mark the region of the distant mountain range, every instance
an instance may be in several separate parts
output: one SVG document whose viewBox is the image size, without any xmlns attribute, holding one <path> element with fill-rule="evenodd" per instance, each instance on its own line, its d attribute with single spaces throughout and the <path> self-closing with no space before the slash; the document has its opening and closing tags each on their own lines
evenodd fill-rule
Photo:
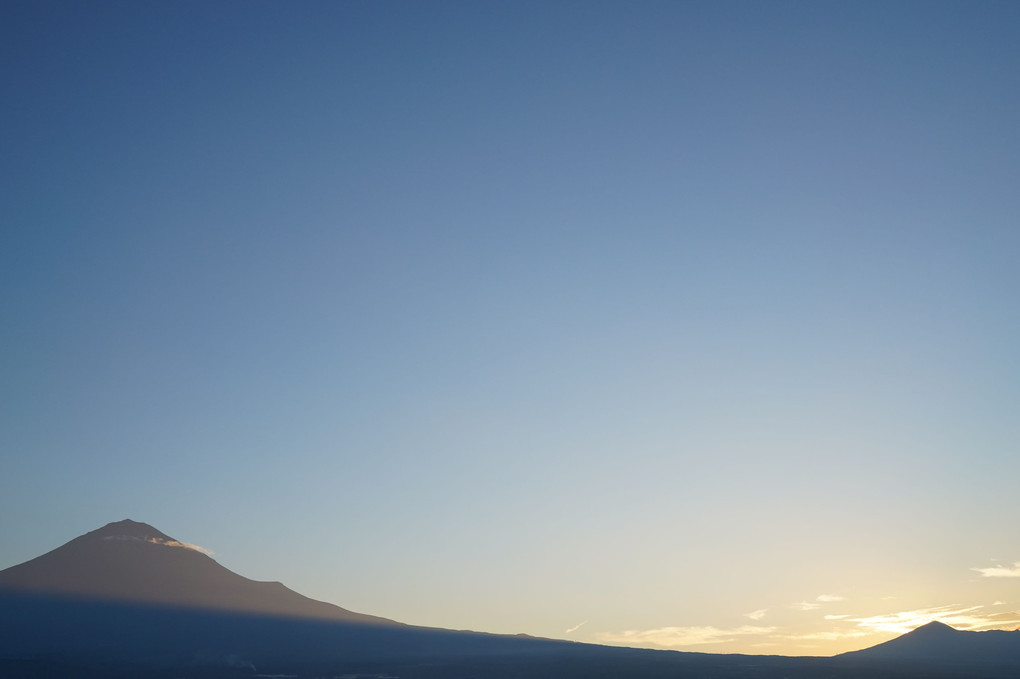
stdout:
<svg viewBox="0 0 1020 679">
<path fill-rule="evenodd" d="M 0 571 L 0 679 L 40 679 L 78 677 L 85 679 L 147 679 L 245 677 L 274 675 L 393 679 L 465 679 L 472 677 L 536 679 L 625 678 L 789 679 L 870 677 L 890 679 L 938 678 L 1001 679 L 1020 677 L 1020 632 L 965 632 L 934 622 L 886 643 L 833 658 L 726 655 L 609 647 L 530 637 L 486 634 L 418 627 L 355 612 L 302 596 L 277 582 L 256 582 L 231 572 L 197 548 L 177 540 L 144 523 L 126 520 L 106 525 L 33 560 Z"/>
</svg>

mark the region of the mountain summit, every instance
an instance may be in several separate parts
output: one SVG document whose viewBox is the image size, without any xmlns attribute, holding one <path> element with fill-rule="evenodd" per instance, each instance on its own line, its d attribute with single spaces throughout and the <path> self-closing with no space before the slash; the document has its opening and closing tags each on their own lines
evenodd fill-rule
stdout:
<svg viewBox="0 0 1020 679">
<path fill-rule="evenodd" d="M 948 634 L 954 634 L 959 631 L 947 624 L 937 621 L 932 621 L 917 628 L 908 634 L 918 636 L 924 636 L 931 638 L 938 636 L 944 636 Z"/>
<path fill-rule="evenodd" d="M 386 619 L 355 613 L 331 604 L 314 600 L 297 593 L 278 582 L 260 582 L 251 580 L 226 569 L 208 555 L 208 550 L 179 541 L 147 524 L 127 519 L 109 524 L 79 537 L 48 553 L 0 572 L 0 589 L 113 601 L 167 605 L 181 607 L 374 624 L 399 624 Z"/>
<path fill-rule="evenodd" d="M 134 538 L 173 541 L 171 537 L 165 534 L 148 524 L 127 519 L 110 523 L 86 534 L 94 537 L 109 538 L 125 537 Z"/>
<path fill-rule="evenodd" d="M 977 631 L 959 630 L 939 621 L 932 621 L 901 636 L 869 648 L 843 654 L 838 657 L 858 659 L 906 661 L 923 661 L 943 666 L 1008 665 L 1015 668 L 1020 666 L 1020 631 L 1010 632 L 998 630 Z"/>
</svg>

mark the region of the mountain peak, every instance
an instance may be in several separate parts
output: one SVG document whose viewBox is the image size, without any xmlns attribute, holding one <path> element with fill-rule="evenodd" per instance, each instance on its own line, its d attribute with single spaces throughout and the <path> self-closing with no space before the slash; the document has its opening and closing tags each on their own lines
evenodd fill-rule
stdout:
<svg viewBox="0 0 1020 679">
<path fill-rule="evenodd" d="M 1020 667 L 1020 638 L 1013 633 L 994 630 L 986 631 L 958 630 L 940 621 L 932 621 L 896 638 L 865 649 L 848 653 L 841 656 L 876 661 L 920 661 L 932 666 L 943 665 L 965 667 L 979 662 L 983 666 L 1012 665 Z M 994 674 L 990 676 L 1020 676 L 1014 672 L 1004 675 Z M 964 674 L 952 676 L 977 676 Z"/>
<path fill-rule="evenodd" d="M 146 523 L 123 519 L 89 532 L 39 557 L 0 571 L 0 593 L 5 589 L 93 599 L 294 617 L 324 619 L 377 624 L 396 624 L 389 620 L 360 614 L 300 595 L 278 582 L 256 582 L 230 571 L 209 557 L 207 549 L 176 540 Z"/>
<path fill-rule="evenodd" d="M 932 621 L 917 628 L 913 631 L 914 634 L 921 633 L 927 635 L 935 633 L 936 634 L 954 633 L 959 631 L 947 624 L 937 621 Z"/>
<path fill-rule="evenodd" d="M 127 519 L 119 521 L 110 523 L 94 531 L 90 531 L 87 535 L 99 538 L 111 538 L 121 537 L 145 539 L 156 538 L 162 540 L 174 540 L 149 524 Z"/>
</svg>

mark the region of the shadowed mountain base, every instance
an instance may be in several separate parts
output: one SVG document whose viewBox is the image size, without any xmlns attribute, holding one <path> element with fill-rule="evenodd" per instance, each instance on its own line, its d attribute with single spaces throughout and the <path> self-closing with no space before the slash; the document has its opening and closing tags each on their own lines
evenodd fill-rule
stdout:
<svg viewBox="0 0 1020 679">
<path fill-rule="evenodd" d="M 192 545 L 183 544 L 145 524 L 123 520 L 91 532 L 29 562 L 0 571 L 0 679 L 210 679 L 248 677 L 342 677 L 348 679 L 676 679 L 847 679 L 865 676 L 878 679 L 1014 679 L 1020 675 L 1020 632 L 959 632 L 937 622 L 870 649 L 831 658 L 725 655 L 610 647 L 528 637 L 465 632 L 410 626 L 315 601 L 277 584 L 252 581 L 227 570 Z"/>
<path fill-rule="evenodd" d="M 347 677 L 351 679 L 470 679 L 555 679 L 591 678 L 674 679 L 678 678 L 843 679 L 866 676 L 881 679 L 1005 679 L 1020 676 L 1020 663 L 993 662 L 980 658 L 958 658 L 958 663 L 886 657 L 870 658 L 865 652 L 826 658 L 708 654 L 609 647 L 518 636 L 494 635 L 403 626 L 383 626 L 108 602 L 8 592 L 0 595 L 0 679 L 100 678 L 203 679 L 285 675 L 301 677 Z"/>
</svg>

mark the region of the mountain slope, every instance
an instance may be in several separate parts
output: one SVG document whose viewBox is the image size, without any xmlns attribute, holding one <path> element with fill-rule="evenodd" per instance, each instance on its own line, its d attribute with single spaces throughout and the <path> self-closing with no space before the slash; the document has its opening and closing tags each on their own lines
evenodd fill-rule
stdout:
<svg viewBox="0 0 1020 679">
<path fill-rule="evenodd" d="M 126 520 L 106 525 L 35 559 L 0 572 L 0 679 L 80 679 L 195 677 L 201 679 L 255 676 L 255 672 L 293 676 L 380 675 L 427 679 L 505 675 L 510 667 L 515 678 L 590 676 L 590 672 L 570 667 L 602 666 L 607 660 L 630 666 L 633 660 L 670 665 L 679 657 L 675 653 L 600 647 L 527 637 L 464 632 L 418 627 L 360 614 L 301 596 L 278 583 L 255 582 L 231 572 L 197 549 L 180 542 L 146 524 Z"/>
<path fill-rule="evenodd" d="M 858 679 L 1014 679 L 1020 675 L 1020 632 L 960 632 L 935 622 L 882 645 L 832 658 L 727 655 L 610 647 L 553 640 L 416 627 L 356 613 L 296 594 L 279 583 L 255 582 L 227 570 L 197 548 L 179 542 L 146 524 L 126 520 L 103 526 L 31 561 L 0 571 L 0 679 L 141 679 L 255 677 L 260 674 L 299 676 L 386 676 L 404 679 L 472 679 L 482 676 L 504 679 L 675 679 L 680 676 L 713 679 Z"/>
<path fill-rule="evenodd" d="M 836 657 L 854 660 L 864 660 L 931 663 L 942 666 L 981 665 L 1014 666 L 1020 677 L 1020 631 L 962 631 L 940 622 L 934 621 L 894 639 L 866 649 L 843 654 Z"/>
<path fill-rule="evenodd" d="M 243 577 L 225 568 L 197 548 L 178 541 L 147 524 L 124 519 L 81 536 L 46 554 L 0 572 L 0 589 L 15 591 L 88 598 L 116 602 L 127 602 L 361 623 L 395 625 L 400 624 L 383 618 L 355 613 L 331 604 L 314 600 L 294 592 L 278 582 L 258 582 Z"/>
</svg>

